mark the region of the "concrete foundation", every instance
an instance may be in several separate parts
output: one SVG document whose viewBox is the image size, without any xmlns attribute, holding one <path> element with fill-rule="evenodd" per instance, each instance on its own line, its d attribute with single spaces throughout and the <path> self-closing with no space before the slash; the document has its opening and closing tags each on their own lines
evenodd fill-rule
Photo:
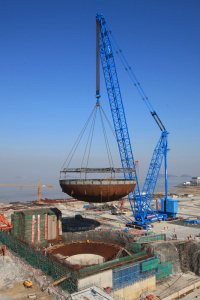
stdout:
<svg viewBox="0 0 200 300">
<path fill-rule="evenodd" d="M 164 281 L 158 285 L 155 294 L 157 297 L 158 295 L 161 300 L 172 300 L 179 299 L 187 295 L 189 299 L 196 299 L 192 297 L 192 294 L 190 298 L 189 296 L 192 291 L 200 288 L 200 278 L 192 273 L 183 273 L 185 274 L 174 275 Z"/>
<path fill-rule="evenodd" d="M 159 260 L 159 262 L 172 262 L 172 273 L 175 274 L 181 272 L 180 264 L 179 251 L 178 251 L 176 243 L 168 241 L 166 242 L 161 241 L 163 242 L 157 242 L 150 244 L 149 243 L 146 247 L 147 251 L 148 251 L 153 254 L 158 256 Z"/>
<path fill-rule="evenodd" d="M 100 273 L 89 276 L 86 277 L 78 280 L 78 290 L 80 290 L 92 286 L 90 285 L 95 285 L 103 289 L 104 288 L 111 287 L 112 289 L 112 270 L 108 270 Z"/>
<path fill-rule="evenodd" d="M 144 292 L 151 291 L 155 290 L 156 286 L 156 281 L 155 276 L 153 276 L 141 281 L 134 283 L 136 284 L 131 285 L 119 290 L 114 291 L 112 294 L 113 297 L 120 300 L 122 299 L 125 300 L 134 300 L 139 298 Z"/>
<path fill-rule="evenodd" d="M 100 256 L 101 255 L 89 254 L 77 254 L 79 255 L 75 255 L 71 256 L 65 260 L 67 261 L 73 265 L 77 264 L 83 266 L 87 266 L 99 264 L 104 262 L 105 261 L 104 257 Z"/>
</svg>

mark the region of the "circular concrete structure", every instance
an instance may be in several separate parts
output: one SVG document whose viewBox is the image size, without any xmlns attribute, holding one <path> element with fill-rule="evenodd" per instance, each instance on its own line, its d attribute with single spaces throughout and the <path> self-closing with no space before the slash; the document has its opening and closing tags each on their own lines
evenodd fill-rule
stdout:
<svg viewBox="0 0 200 300">
<path fill-rule="evenodd" d="M 77 215 L 74 217 L 63 217 L 62 220 L 62 231 L 65 232 L 77 232 L 93 230 L 97 227 L 101 225 L 100 224 L 98 221 L 91 219 L 83 217 L 81 215 Z"/>
<path fill-rule="evenodd" d="M 72 268 L 79 269 L 85 266 L 91 265 L 95 265 L 100 263 L 114 259 L 120 251 L 122 256 L 127 254 L 122 251 L 124 251 L 122 247 L 118 245 L 114 244 L 107 243 L 95 241 L 91 241 L 87 240 L 88 241 L 82 241 L 58 245 L 49 249 L 48 253 L 56 257 L 63 262 L 64 262 L 71 266 Z M 92 261 L 89 261 L 89 257 L 90 259 Z"/>
<path fill-rule="evenodd" d="M 87 266 L 99 264 L 104 262 L 105 261 L 104 257 L 101 256 L 96 254 L 78 254 L 71 256 L 67 258 L 66 257 L 66 261 L 73 265 L 77 265 L 77 264 L 81 266 Z"/>
<path fill-rule="evenodd" d="M 60 179 L 60 185 L 63 192 L 79 200 L 88 202 L 97 203 L 101 203 L 119 200 L 127 195 L 134 190 L 136 183 L 134 180 L 116 179 L 79 179 L 81 180 L 74 179 L 70 180 L 64 179 Z"/>
</svg>

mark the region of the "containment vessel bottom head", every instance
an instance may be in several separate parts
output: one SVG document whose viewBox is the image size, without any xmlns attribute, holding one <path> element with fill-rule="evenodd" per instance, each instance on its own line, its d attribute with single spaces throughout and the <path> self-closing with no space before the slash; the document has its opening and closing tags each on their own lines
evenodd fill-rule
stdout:
<svg viewBox="0 0 200 300">
<path fill-rule="evenodd" d="M 134 190 L 136 183 L 134 180 L 118 179 L 92 179 L 88 180 L 81 179 L 79 180 L 75 179 L 69 180 L 63 179 L 59 181 L 63 192 L 79 200 L 95 203 L 100 203 L 112 201 L 119 200 L 127 195 Z"/>
</svg>

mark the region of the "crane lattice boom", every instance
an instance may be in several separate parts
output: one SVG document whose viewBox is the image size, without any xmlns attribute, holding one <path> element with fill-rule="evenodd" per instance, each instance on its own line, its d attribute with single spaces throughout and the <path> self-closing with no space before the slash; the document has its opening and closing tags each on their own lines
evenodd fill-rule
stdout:
<svg viewBox="0 0 200 300">
<path fill-rule="evenodd" d="M 121 93 L 111 44 L 105 20 L 103 16 L 97 13 L 96 20 L 96 97 L 98 103 L 100 96 L 100 58 L 102 66 L 109 100 L 111 112 L 115 130 L 121 162 L 123 168 L 135 168 L 135 163 L 131 144 L 128 129 Z M 156 220 L 165 219 L 166 215 L 158 214 L 152 210 L 150 205 L 154 195 L 154 192 L 161 166 L 164 156 L 165 164 L 165 171 L 167 170 L 167 132 L 162 122 L 155 111 L 150 111 L 153 117 L 162 132 L 159 141 L 154 150 L 147 176 L 141 194 L 140 191 L 137 174 L 125 172 L 123 177 L 130 179 L 134 179 L 136 182 L 136 186 L 134 192 L 129 195 L 129 199 L 134 216 L 136 224 L 143 225 L 152 220 Z M 166 185 L 166 198 L 167 196 L 167 172 L 165 172 Z"/>
<path fill-rule="evenodd" d="M 97 21 L 97 58 L 99 54 L 100 55 L 108 96 L 114 125 L 117 142 L 121 160 L 122 168 L 135 168 L 135 164 L 128 130 L 122 98 L 115 64 L 112 48 L 110 41 L 108 32 L 106 28 L 105 20 L 102 15 L 97 15 L 96 19 Z M 136 173 L 131 172 L 124 174 L 125 178 L 134 179 L 136 182 L 136 186 L 133 194 L 140 194 L 138 180 Z M 130 195 L 130 200 L 131 206 L 134 210 L 135 204 L 133 200 L 133 195 Z M 100 85 L 98 81 L 97 82 L 96 97 L 99 98 L 99 89 Z M 97 78 L 100 80 L 99 72 L 97 74 Z M 97 60 L 98 63 L 98 57 Z"/>
</svg>

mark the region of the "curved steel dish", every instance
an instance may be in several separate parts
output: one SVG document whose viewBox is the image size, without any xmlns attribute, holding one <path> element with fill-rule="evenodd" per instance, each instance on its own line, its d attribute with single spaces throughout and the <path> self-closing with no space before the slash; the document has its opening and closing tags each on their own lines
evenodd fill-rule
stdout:
<svg viewBox="0 0 200 300">
<path fill-rule="evenodd" d="M 79 200 L 95 203 L 100 203 L 118 200 L 122 198 L 127 195 L 134 190 L 136 183 L 134 180 L 112 179 L 98 179 L 82 180 L 84 179 L 76 180 L 77 179 L 70 180 L 60 179 L 60 185 L 63 192 Z"/>
</svg>

